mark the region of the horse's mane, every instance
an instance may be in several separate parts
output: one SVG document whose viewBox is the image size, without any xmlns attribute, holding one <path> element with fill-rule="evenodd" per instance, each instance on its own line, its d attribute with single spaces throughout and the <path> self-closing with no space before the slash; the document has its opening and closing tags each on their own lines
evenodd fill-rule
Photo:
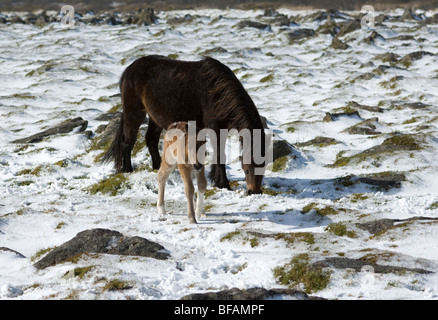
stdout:
<svg viewBox="0 0 438 320">
<path fill-rule="evenodd" d="M 202 60 L 201 74 L 205 81 L 210 101 L 214 106 L 215 118 L 226 121 L 228 129 L 235 129 L 240 130 L 245 128 L 250 129 L 263 129 L 263 127 L 260 116 L 252 100 L 240 82 L 231 70 L 226 66 L 214 59 L 207 57 Z"/>
</svg>

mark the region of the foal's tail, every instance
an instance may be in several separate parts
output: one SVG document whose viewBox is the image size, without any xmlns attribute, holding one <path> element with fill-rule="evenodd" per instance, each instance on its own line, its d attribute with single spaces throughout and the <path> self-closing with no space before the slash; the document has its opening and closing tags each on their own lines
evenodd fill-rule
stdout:
<svg viewBox="0 0 438 320">
<path fill-rule="evenodd" d="M 101 163 L 105 164 L 114 161 L 114 167 L 117 173 L 122 172 L 123 161 L 123 157 L 122 155 L 124 135 L 123 130 L 123 125 L 124 117 L 122 112 L 119 124 L 114 136 L 111 146 L 101 160 Z"/>
</svg>

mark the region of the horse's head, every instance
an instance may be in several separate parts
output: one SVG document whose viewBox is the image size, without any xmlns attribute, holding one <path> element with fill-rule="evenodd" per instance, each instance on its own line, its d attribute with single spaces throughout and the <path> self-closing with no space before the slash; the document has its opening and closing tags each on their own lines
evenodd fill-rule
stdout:
<svg viewBox="0 0 438 320">
<path fill-rule="evenodd" d="M 242 164 L 242 167 L 245 173 L 246 180 L 247 190 L 248 195 L 255 194 L 261 194 L 262 192 L 262 185 L 263 175 L 261 171 L 264 171 L 264 167 L 262 165 L 261 167 L 254 164 Z"/>
</svg>

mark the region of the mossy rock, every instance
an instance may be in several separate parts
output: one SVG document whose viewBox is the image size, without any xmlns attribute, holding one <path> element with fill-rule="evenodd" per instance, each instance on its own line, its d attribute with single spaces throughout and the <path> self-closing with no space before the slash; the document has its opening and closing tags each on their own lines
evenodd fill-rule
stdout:
<svg viewBox="0 0 438 320">
<path fill-rule="evenodd" d="M 405 134 L 398 134 L 383 140 L 385 141 L 381 144 L 363 151 L 355 155 L 346 157 L 343 156 L 344 152 L 339 153 L 335 161 L 332 165 L 329 165 L 329 167 L 341 167 L 349 164 L 352 162 L 362 162 L 373 157 L 378 158 L 383 155 L 403 151 L 419 151 L 423 149 L 423 145 L 424 139 L 417 135 Z"/>
<path fill-rule="evenodd" d="M 309 263 L 309 258 L 308 254 L 300 254 L 291 259 L 291 261 L 283 266 L 277 267 L 273 270 L 274 277 L 279 284 L 286 285 L 293 287 L 302 284 L 304 285 L 306 294 L 322 290 L 326 288 L 330 281 L 331 272 L 317 266 L 316 267 Z"/>
</svg>

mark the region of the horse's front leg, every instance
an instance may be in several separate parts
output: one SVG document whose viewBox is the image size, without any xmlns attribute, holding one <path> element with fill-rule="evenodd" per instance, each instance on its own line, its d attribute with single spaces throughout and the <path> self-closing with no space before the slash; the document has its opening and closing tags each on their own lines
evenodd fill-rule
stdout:
<svg viewBox="0 0 438 320">
<path fill-rule="evenodd" d="M 209 178 L 213 183 L 215 187 L 221 188 L 225 188 L 231 190 L 230 186 L 229 181 L 226 174 L 226 169 L 225 162 L 226 164 L 225 148 L 226 140 L 227 136 L 218 134 L 218 131 L 216 131 L 216 142 L 213 138 L 211 141 L 213 148 L 213 163 L 211 166 L 211 170 L 209 174 Z"/>
</svg>

